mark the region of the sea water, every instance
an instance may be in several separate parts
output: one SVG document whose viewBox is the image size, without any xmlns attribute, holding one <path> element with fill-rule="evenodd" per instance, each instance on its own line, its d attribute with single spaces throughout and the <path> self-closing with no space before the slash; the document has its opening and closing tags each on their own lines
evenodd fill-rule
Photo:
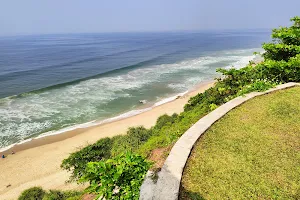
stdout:
<svg viewBox="0 0 300 200">
<path fill-rule="evenodd" d="M 269 31 L 216 31 L 194 32 L 148 33 L 65 34 L 61 35 L 43 35 L 4 37 L 0 37 L 0 148 L 35 137 L 60 133 L 73 128 L 89 126 L 99 121 L 105 122 L 134 115 L 174 99 L 176 95 L 185 92 L 203 81 L 211 80 L 218 75 L 215 69 L 233 66 L 239 68 L 244 66 L 254 58 L 253 52 L 261 52 L 261 43 L 269 40 Z M 149 108 L 140 109 L 139 100 L 147 100 Z"/>
</svg>

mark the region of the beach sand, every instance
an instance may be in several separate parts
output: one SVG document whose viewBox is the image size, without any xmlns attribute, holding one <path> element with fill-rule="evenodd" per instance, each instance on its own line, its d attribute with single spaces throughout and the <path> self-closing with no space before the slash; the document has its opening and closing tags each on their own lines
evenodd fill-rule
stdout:
<svg viewBox="0 0 300 200">
<path fill-rule="evenodd" d="M 117 121 L 87 128 L 78 129 L 64 133 L 33 140 L 29 142 L 16 146 L 3 153 L 7 153 L 12 151 L 17 152 L 13 155 L 9 155 L 4 159 L 0 159 L 0 199 L 5 200 L 16 199 L 23 190 L 35 186 L 41 186 L 45 189 L 58 189 L 62 190 L 73 189 L 79 189 L 84 187 L 73 183 L 65 183 L 69 177 L 68 173 L 60 168 L 60 165 L 63 159 L 67 158 L 69 154 L 87 145 L 95 142 L 101 138 L 110 137 L 121 134 L 125 134 L 129 127 L 142 125 L 148 128 L 154 125 L 158 117 L 164 114 L 182 113 L 184 106 L 190 98 L 192 96 L 204 91 L 213 85 L 213 81 L 209 81 L 198 85 L 195 89 L 183 96 L 173 101 L 153 108 L 153 109 L 137 115 Z"/>
</svg>

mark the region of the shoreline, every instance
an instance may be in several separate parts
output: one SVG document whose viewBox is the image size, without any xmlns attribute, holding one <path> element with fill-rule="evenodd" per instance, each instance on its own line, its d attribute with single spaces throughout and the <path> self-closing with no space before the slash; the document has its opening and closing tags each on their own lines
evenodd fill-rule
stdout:
<svg viewBox="0 0 300 200">
<path fill-rule="evenodd" d="M 130 109 L 122 113 L 118 113 L 108 118 L 99 120 L 99 119 L 72 125 L 57 130 L 53 130 L 39 134 L 34 135 L 36 136 L 28 137 L 21 141 L 10 144 L 6 146 L 0 147 L 0 155 L 5 154 L 3 155 L 9 154 L 13 151 L 21 151 L 30 148 L 28 143 L 37 144 L 31 146 L 38 146 L 38 141 L 47 140 L 43 137 L 47 137 L 49 141 L 56 141 L 63 140 L 67 138 L 72 137 L 72 134 L 76 135 L 81 133 L 87 128 L 98 126 L 98 125 L 110 123 L 122 119 L 134 116 L 151 110 L 156 107 L 169 102 L 173 101 L 177 98 L 185 95 L 200 87 L 197 85 L 192 88 L 184 92 L 180 93 L 174 93 L 173 96 L 169 96 L 162 98 L 155 102 L 146 103 L 137 107 L 136 109 Z M 260 57 L 256 55 L 249 56 L 245 56 L 240 60 L 235 63 L 243 62 L 245 60 L 250 60 L 254 61 Z M 54 135 L 60 135 L 62 134 L 66 135 L 64 137 L 60 136 L 62 139 L 55 139 Z M 209 82 L 213 79 L 209 79 L 201 82 L 201 84 L 206 84 L 204 83 Z M 14 131 L 18 131 L 18 129 Z"/>
<path fill-rule="evenodd" d="M 2 157 L 3 153 L 5 156 L 10 154 L 12 152 L 19 152 L 28 149 L 60 141 L 73 137 L 77 135 L 95 127 L 116 122 L 128 118 L 133 117 L 152 110 L 157 107 L 162 106 L 176 100 L 176 99 L 181 98 L 196 90 L 202 86 L 214 82 L 213 80 L 208 80 L 200 83 L 195 86 L 189 90 L 172 96 L 161 99 L 157 102 L 147 105 L 142 106 L 138 109 L 128 111 L 113 117 L 102 120 L 95 120 L 88 122 L 80 124 L 75 125 L 61 129 L 53 131 L 46 132 L 39 135 L 35 137 L 26 139 L 22 141 L 0 148 L 0 153 Z"/>
<path fill-rule="evenodd" d="M 155 124 L 158 117 L 164 114 L 182 113 L 184 106 L 191 97 L 206 90 L 212 86 L 215 81 L 206 81 L 199 84 L 181 97 L 154 107 L 139 114 L 109 122 L 85 128 L 80 128 L 59 134 L 42 137 L 22 143 L 4 151 L 8 153 L 12 151 L 17 153 L 13 155 L 9 155 L 4 159 L 0 160 L 1 173 L 0 174 L 0 195 L 1 199 L 16 199 L 21 192 L 26 189 L 33 186 L 42 186 L 46 189 L 78 189 L 83 187 L 74 183 L 65 183 L 69 176 L 69 173 L 61 169 L 60 165 L 63 159 L 67 158 L 69 154 L 77 150 L 82 147 L 95 142 L 100 139 L 106 137 L 112 137 L 118 135 L 125 134 L 129 127 L 136 126 L 142 126 L 149 128 Z M 6 185 L 12 185 L 9 187 Z"/>
</svg>

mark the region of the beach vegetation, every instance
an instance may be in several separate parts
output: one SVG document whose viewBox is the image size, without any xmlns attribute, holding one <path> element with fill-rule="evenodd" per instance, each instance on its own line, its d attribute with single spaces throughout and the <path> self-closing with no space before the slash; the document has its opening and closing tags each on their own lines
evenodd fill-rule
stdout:
<svg viewBox="0 0 300 200">
<path fill-rule="evenodd" d="M 163 115 L 158 118 L 154 127 L 154 129 L 160 130 L 161 129 L 165 126 L 168 125 L 170 125 L 176 122 L 177 117 L 178 119 L 178 114 L 175 113 L 171 116 L 170 116 L 166 114 Z"/>
<path fill-rule="evenodd" d="M 111 156 L 111 152 L 112 140 L 109 138 L 103 138 L 95 143 L 87 146 L 78 151 L 71 153 L 69 157 L 66 159 L 64 159 L 61 165 L 62 168 L 68 171 L 71 171 L 71 175 L 70 180 L 78 180 L 78 178 L 82 176 L 85 170 L 87 163 L 93 161 L 99 161 L 104 158 L 110 158 Z"/>
<path fill-rule="evenodd" d="M 75 191 L 66 191 L 54 190 L 50 190 L 50 191 L 46 193 L 43 199 L 44 200 L 77 200 L 81 199 L 82 193 L 83 192 Z"/>
<path fill-rule="evenodd" d="M 138 148 L 148 140 L 152 133 L 152 131 L 151 129 L 149 130 L 141 126 L 139 127 L 133 127 L 129 128 L 126 135 L 121 136 L 117 136 L 112 139 L 113 142 L 112 143 L 111 153 L 113 156 L 117 156 L 118 154 L 123 153 L 127 151 L 135 152 Z"/>
<path fill-rule="evenodd" d="M 19 200 L 42 200 L 46 193 L 41 187 L 34 187 L 27 189 L 22 192 L 18 199 Z"/>
<path fill-rule="evenodd" d="M 76 152 L 71 153 L 69 157 L 63 160 L 61 167 L 66 170 L 71 172 L 70 181 L 76 181 L 80 179 L 84 175 L 86 167 L 89 162 L 95 162 L 110 158 L 111 158 L 127 151 L 135 152 L 143 144 L 148 140 L 152 133 L 152 130 L 145 129 L 144 127 L 133 127 L 129 128 L 126 135 L 119 135 L 112 138 L 105 138 L 101 139 L 95 143 L 87 146 Z"/>
<path fill-rule="evenodd" d="M 21 192 L 23 193 L 19 196 L 18 200 L 80 200 L 82 196 L 82 192 L 76 191 L 68 191 L 52 190 L 46 191 L 41 187 L 33 187 Z"/>
<path fill-rule="evenodd" d="M 97 162 L 89 162 L 87 165 L 86 172 L 80 180 L 82 182 L 89 182 L 90 184 L 86 191 L 93 194 L 97 194 L 97 199 L 127 199 L 138 200 L 140 187 L 144 179 L 145 174 L 151 166 L 151 163 L 141 156 L 128 152 L 119 155 L 113 158 Z"/>
</svg>

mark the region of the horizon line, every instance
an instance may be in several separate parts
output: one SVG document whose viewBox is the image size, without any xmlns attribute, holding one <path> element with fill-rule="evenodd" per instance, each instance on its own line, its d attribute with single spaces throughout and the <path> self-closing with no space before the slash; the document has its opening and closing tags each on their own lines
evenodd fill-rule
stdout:
<svg viewBox="0 0 300 200">
<path fill-rule="evenodd" d="M 142 31 L 104 31 L 100 32 L 100 31 L 80 32 L 59 32 L 43 33 L 45 32 L 37 33 L 22 33 L 10 34 L 12 35 L 6 34 L 0 35 L 0 37 L 13 37 L 32 36 L 51 35 L 62 35 L 81 34 L 116 34 L 145 33 L 192 33 L 207 32 L 230 31 L 234 32 L 235 31 L 270 31 L 274 28 L 228 28 L 226 29 L 207 29 L 187 30 L 167 30 L 157 31 L 159 30 L 153 31 L 148 30 Z"/>
</svg>

